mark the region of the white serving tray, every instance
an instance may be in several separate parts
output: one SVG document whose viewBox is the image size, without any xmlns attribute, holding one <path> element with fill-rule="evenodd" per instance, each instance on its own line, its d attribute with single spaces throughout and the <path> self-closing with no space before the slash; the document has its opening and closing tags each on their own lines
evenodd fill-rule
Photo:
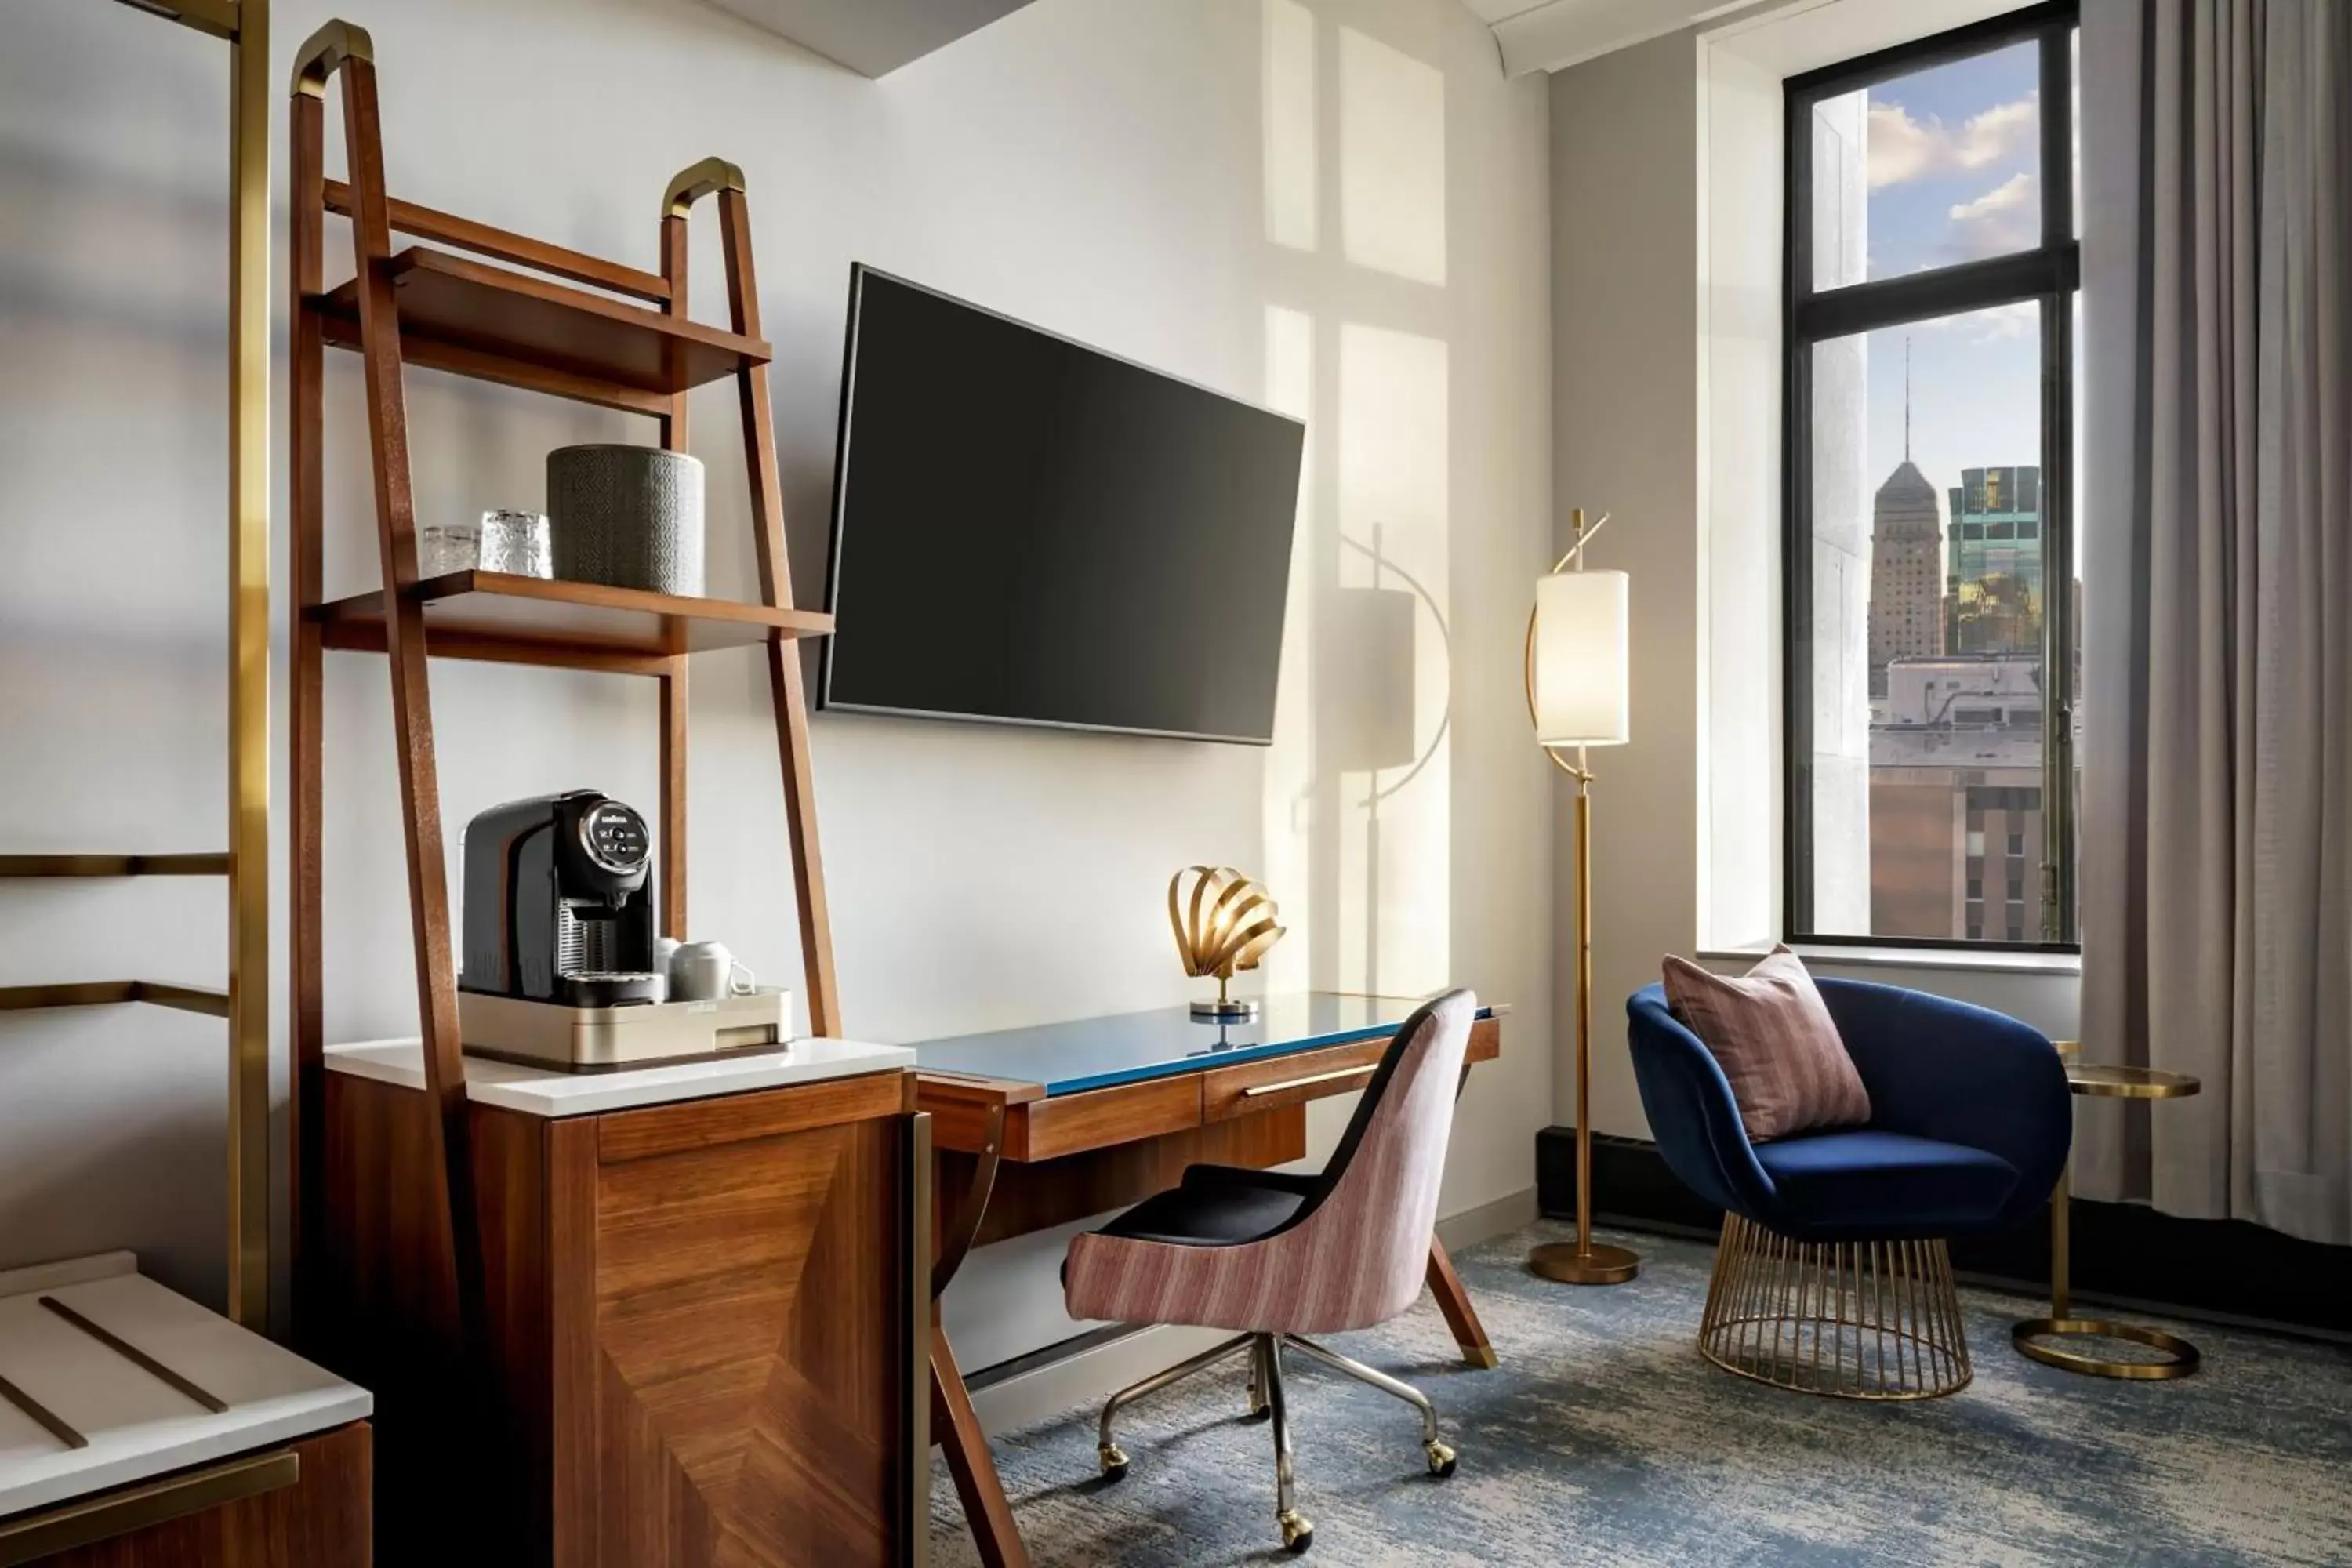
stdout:
<svg viewBox="0 0 2352 1568">
<path fill-rule="evenodd" d="M 34 1510 L 329 1430 L 372 1415 L 373 1395 L 137 1273 L 134 1255 L 116 1252 L 0 1273 L 0 1375 L 89 1439 L 88 1447 L 73 1448 L 5 1399 L 0 1399 L 0 1517 Z M 39 1304 L 42 1295 L 52 1296 L 228 1404 L 226 1413 L 214 1413 Z"/>
</svg>

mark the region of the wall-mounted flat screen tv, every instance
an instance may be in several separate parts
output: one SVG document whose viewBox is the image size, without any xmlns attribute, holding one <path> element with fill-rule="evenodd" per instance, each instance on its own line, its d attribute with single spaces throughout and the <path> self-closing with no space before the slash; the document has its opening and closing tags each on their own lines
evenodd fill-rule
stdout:
<svg viewBox="0 0 2352 1568">
<path fill-rule="evenodd" d="M 1304 433 L 1299 422 L 861 266 L 853 269 L 827 599 L 837 626 L 823 651 L 820 707 L 1259 743 L 1270 742 Z"/>
</svg>

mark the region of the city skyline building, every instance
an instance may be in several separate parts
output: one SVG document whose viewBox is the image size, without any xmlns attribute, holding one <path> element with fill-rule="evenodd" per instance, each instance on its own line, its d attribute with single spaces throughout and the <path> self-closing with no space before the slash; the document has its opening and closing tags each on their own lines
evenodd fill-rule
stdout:
<svg viewBox="0 0 2352 1568">
<path fill-rule="evenodd" d="M 1946 595 L 1942 501 L 1937 490 L 1911 459 L 1907 346 L 1904 459 L 1877 489 L 1873 500 L 1867 631 L 1868 693 L 1874 699 L 1886 695 L 1888 666 L 1899 659 L 1936 657 L 1947 651 L 1944 618 Z"/>
<path fill-rule="evenodd" d="M 2041 471 L 2037 464 L 1966 468 L 1948 495 L 1948 571 L 1944 620 L 1948 653 L 1967 656 L 2023 656 L 2038 654 L 2042 648 L 2044 588 Z"/>
<path fill-rule="evenodd" d="M 1871 931 L 1882 936 L 2021 942 L 2041 941 L 2042 709 L 2044 698 L 2039 656 L 2009 658 L 1953 656 L 1897 661 L 1889 669 L 1889 691 L 1874 705 L 1870 737 Z"/>
</svg>

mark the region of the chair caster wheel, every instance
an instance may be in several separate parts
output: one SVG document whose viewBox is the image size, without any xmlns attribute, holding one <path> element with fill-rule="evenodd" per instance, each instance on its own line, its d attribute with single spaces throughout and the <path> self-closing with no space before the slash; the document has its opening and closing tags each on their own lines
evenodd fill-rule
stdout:
<svg viewBox="0 0 2352 1568">
<path fill-rule="evenodd" d="M 1313 1538 L 1312 1522 L 1295 1510 L 1284 1510 L 1278 1517 L 1284 1545 L 1293 1554 L 1305 1553 L 1311 1545 Z"/>
<path fill-rule="evenodd" d="M 1101 1473 L 1106 1481 L 1115 1482 L 1124 1479 L 1129 1465 L 1129 1457 L 1116 1445 L 1100 1445 L 1098 1448 L 1098 1460 Z"/>
<path fill-rule="evenodd" d="M 1271 1414 L 1270 1405 L 1253 1403 L 1246 1411 L 1244 1419 L 1252 1422 L 1258 1422 L 1267 1419 Z"/>
<path fill-rule="evenodd" d="M 1431 1474 L 1439 1479 L 1451 1478 L 1457 1470 L 1458 1461 L 1455 1450 L 1442 1441 L 1431 1440 L 1424 1445 L 1428 1467 Z"/>
</svg>

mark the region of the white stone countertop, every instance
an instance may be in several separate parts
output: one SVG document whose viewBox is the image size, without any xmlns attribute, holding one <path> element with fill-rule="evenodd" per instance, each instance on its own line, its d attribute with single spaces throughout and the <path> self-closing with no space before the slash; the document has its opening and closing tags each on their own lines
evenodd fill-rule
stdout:
<svg viewBox="0 0 2352 1568">
<path fill-rule="evenodd" d="M 912 1067 L 917 1058 L 910 1048 L 822 1037 L 795 1038 L 782 1049 L 759 1049 L 698 1061 L 612 1071 L 568 1073 L 473 1057 L 465 1058 L 468 1096 L 473 1101 L 526 1114 L 554 1118 L 599 1113 L 757 1090 Z M 328 1069 L 421 1090 L 425 1086 L 421 1039 L 412 1038 L 329 1046 L 324 1054 Z"/>
</svg>

